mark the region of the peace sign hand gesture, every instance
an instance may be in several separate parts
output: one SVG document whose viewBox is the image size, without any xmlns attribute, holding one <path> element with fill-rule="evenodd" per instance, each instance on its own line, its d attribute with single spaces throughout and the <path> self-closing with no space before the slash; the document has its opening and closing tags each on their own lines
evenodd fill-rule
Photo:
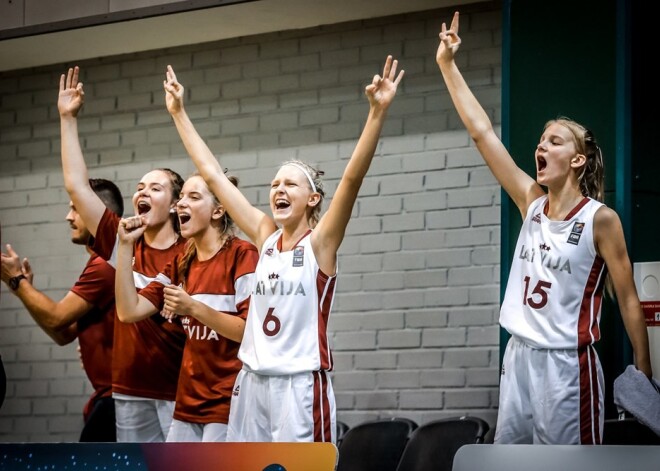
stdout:
<svg viewBox="0 0 660 471">
<path fill-rule="evenodd" d="M 452 61 L 462 41 L 458 35 L 459 27 L 459 12 L 455 12 L 449 30 L 447 30 L 445 22 L 442 22 L 441 31 L 439 34 L 440 42 L 436 55 L 436 61 L 439 66 L 443 63 L 447 63 Z"/>
<path fill-rule="evenodd" d="M 372 108 L 384 111 L 388 108 L 397 92 L 397 88 L 404 75 L 404 70 L 401 70 L 397 76 L 397 71 L 398 61 L 393 59 L 390 54 L 386 60 L 383 70 L 382 77 L 377 74 L 373 78 L 372 83 L 366 86 L 365 92 Z"/>
<path fill-rule="evenodd" d="M 165 91 L 166 106 L 169 113 L 174 114 L 182 110 L 184 106 L 183 101 L 184 87 L 178 81 L 171 65 L 167 65 L 166 78 L 163 83 Z"/>
</svg>

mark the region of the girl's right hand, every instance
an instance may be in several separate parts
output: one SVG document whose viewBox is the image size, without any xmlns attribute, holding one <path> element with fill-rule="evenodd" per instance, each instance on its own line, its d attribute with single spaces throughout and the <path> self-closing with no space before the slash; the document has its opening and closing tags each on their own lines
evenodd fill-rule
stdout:
<svg viewBox="0 0 660 471">
<path fill-rule="evenodd" d="M 120 243 L 133 244 L 144 234 L 147 226 L 145 218 L 139 215 L 121 219 L 118 226 L 118 235 Z"/>
</svg>

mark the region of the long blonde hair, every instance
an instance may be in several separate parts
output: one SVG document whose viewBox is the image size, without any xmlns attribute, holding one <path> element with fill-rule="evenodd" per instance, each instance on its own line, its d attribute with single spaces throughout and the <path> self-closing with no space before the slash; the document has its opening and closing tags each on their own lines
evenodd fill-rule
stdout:
<svg viewBox="0 0 660 471">
<path fill-rule="evenodd" d="M 556 119 L 548 121 L 544 126 L 544 130 L 548 128 L 551 124 L 558 124 L 568 129 L 573 136 L 576 147 L 578 153 L 585 155 L 586 162 L 578 176 L 578 181 L 581 193 L 586 196 L 604 203 L 604 167 L 602 151 L 595 138 L 594 134 L 587 128 L 571 119 L 564 117 L 560 117 Z"/>
<path fill-rule="evenodd" d="M 604 178 L 604 165 L 602 151 L 595 138 L 594 134 L 587 128 L 571 119 L 564 117 L 560 117 L 545 124 L 544 131 L 549 126 L 554 123 L 560 124 L 569 130 L 573 135 L 576 147 L 578 153 L 585 155 L 586 162 L 578 176 L 578 181 L 582 195 L 596 200 L 600 202 L 604 202 L 605 181 Z M 606 294 L 613 299 L 615 298 L 615 292 L 612 280 L 608 273 L 604 282 Z"/>
</svg>

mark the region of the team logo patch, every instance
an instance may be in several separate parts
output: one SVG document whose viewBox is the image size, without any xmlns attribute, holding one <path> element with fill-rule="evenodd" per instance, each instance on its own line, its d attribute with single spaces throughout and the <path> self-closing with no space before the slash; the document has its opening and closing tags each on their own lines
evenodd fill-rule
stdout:
<svg viewBox="0 0 660 471">
<path fill-rule="evenodd" d="M 301 267 L 303 266 L 304 256 L 304 247 L 298 246 L 294 248 L 293 253 L 293 259 L 292 266 L 295 267 Z"/>
<path fill-rule="evenodd" d="M 269 273 L 269 280 L 275 280 L 279 279 L 279 274 L 275 273 L 271 273 L 270 275 Z"/>
<path fill-rule="evenodd" d="M 574 245 L 578 245 L 582 233 L 584 229 L 585 223 L 583 222 L 575 222 L 571 232 L 568 237 L 567 242 Z"/>
<path fill-rule="evenodd" d="M 544 243 L 543 243 L 538 247 L 543 251 L 550 251 L 550 247 Z"/>
</svg>

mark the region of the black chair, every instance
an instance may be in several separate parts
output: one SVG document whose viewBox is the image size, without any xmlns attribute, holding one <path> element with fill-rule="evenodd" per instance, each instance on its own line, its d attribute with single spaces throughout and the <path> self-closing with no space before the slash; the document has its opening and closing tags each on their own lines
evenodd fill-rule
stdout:
<svg viewBox="0 0 660 471">
<path fill-rule="evenodd" d="M 436 420 L 419 426 L 412 435 L 405 448 L 396 471 L 451 471 L 455 454 L 461 446 L 468 444 L 477 444 L 484 443 L 484 439 L 490 427 L 487 422 L 477 417 L 465 416 L 458 418 L 452 418 Z"/>
<path fill-rule="evenodd" d="M 346 423 L 341 421 L 337 421 L 336 424 L 336 443 L 337 447 L 339 447 L 346 433 L 350 428 Z"/>
<path fill-rule="evenodd" d="M 620 419 L 609 419 L 604 421 L 603 444 L 614 445 L 660 445 L 660 437 L 655 433 L 651 429 L 633 417 Z"/>
<path fill-rule="evenodd" d="M 337 471 L 396 471 L 401 455 L 413 431 L 417 428 L 417 424 L 412 420 L 404 418 L 392 418 L 366 422 L 353 426 L 347 431 L 338 447 L 339 454 Z"/>
</svg>

